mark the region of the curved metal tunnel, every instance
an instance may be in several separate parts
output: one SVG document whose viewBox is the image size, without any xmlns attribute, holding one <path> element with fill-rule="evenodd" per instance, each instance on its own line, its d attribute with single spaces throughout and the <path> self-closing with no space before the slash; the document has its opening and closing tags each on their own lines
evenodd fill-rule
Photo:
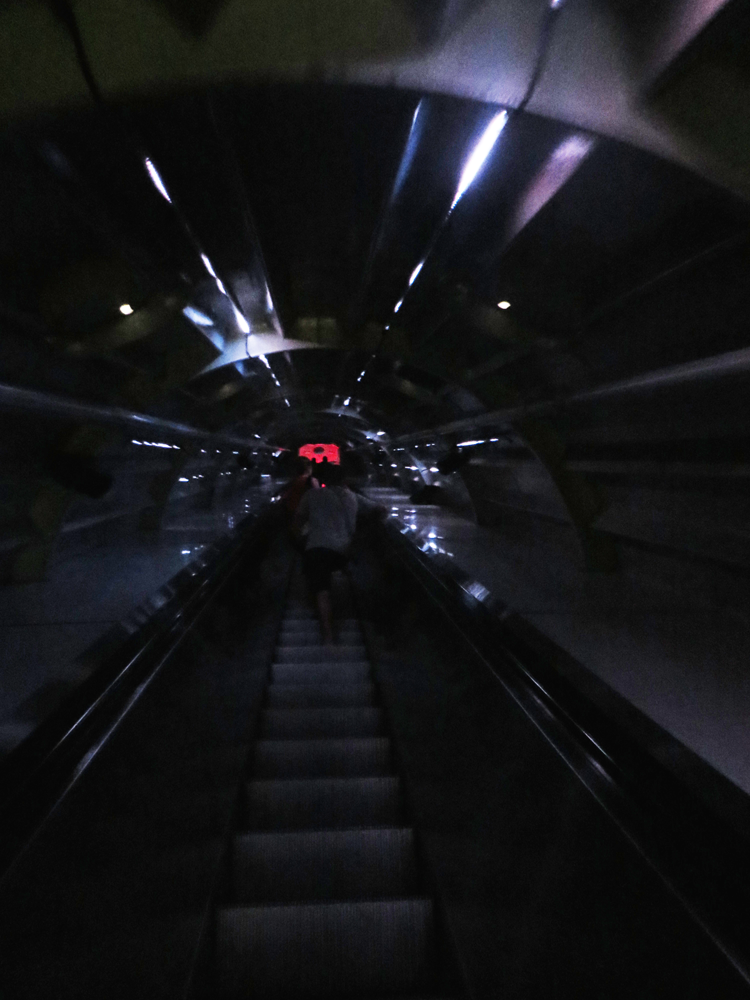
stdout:
<svg viewBox="0 0 750 1000">
<path fill-rule="evenodd" d="M 702 794 L 741 803 L 750 791 L 750 687 L 745 660 L 750 637 L 750 545 L 748 537 L 750 170 L 748 12 L 740 0 L 590 3 L 586 0 L 376 0 L 367 4 L 307 0 L 98 3 L 40 1 L 0 9 L 0 427 L 0 750 L 9 757 L 86 681 L 99 657 L 168 600 L 170 581 L 277 496 L 291 474 L 290 458 L 307 444 L 336 444 L 354 487 L 385 502 L 393 528 L 439 566 L 452 566 L 516 628 L 557 655 L 568 680 L 631 723 L 657 758 L 668 743 L 672 771 L 689 783 L 699 771 Z"/>
</svg>

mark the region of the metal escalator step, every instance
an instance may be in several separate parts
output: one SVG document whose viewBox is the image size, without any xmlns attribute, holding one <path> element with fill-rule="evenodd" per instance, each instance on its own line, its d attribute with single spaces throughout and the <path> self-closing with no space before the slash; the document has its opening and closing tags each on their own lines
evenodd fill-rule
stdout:
<svg viewBox="0 0 750 1000">
<path fill-rule="evenodd" d="M 332 739 L 339 737 L 362 737 L 375 736 L 382 733 L 383 726 L 381 709 L 375 707 L 347 706 L 328 708 L 298 708 L 266 709 L 261 712 L 259 731 L 262 738 L 276 738 L 303 739 L 307 738 Z"/>
<path fill-rule="evenodd" d="M 275 663 L 296 663 L 300 662 L 309 663 L 350 662 L 355 662 L 366 659 L 366 650 L 363 645 L 347 646 L 338 645 L 332 646 L 317 646 L 304 645 L 300 646 L 277 646 L 274 656 Z"/>
<path fill-rule="evenodd" d="M 358 684 L 271 684 L 267 689 L 267 703 L 269 708 L 292 707 L 302 708 L 309 707 L 329 707 L 351 705 L 373 705 L 375 700 L 375 686 L 371 683 L 362 683 Z"/>
<path fill-rule="evenodd" d="M 365 661 L 354 663 L 313 663 L 273 664 L 271 670 L 271 678 L 273 683 L 292 684 L 316 684 L 337 683 L 348 684 L 370 681 L 370 664 Z"/>
<path fill-rule="evenodd" d="M 398 825 L 401 813 L 398 778 L 390 776 L 374 777 L 252 781 L 247 786 L 248 829 L 266 830 L 348 828 Z"/>
<path fill-rule="evenodd" d="M 390 741 L 386 738 L 367 738 L 361 739 L 263 740 L 256 743 L 253 765 L 253 776 L 258 779 L 271 779 L 316 777 L 363 777 L 389 774 L 391 770 L 391 760 Z"/>
<path fill-rule="evenodd" d="M 350 994 L 397 993 L 429 987 L 433 962 L 433 914 L 430 900 L 409 899 L 388 901 L 331 903 L 301 905 L 228 908 L 218 911 L 217 956 L 219 987 L 228 998 L 275 997 L 323 998 Z"/>
<path fill-rule="evenodd" d="M 304 627 L 292 627 L 284 626 L 279 630 L 278 636 L 291 641 L 298 637 L 301 638 L 311 637 L 320 639 L 323 634 L 318 624 L 311 624 Z M 339 625 L 335 628 L 337 636 L 352 635 L 361 637 L 362 631 L 358 624 L 352 624 L 345 627 Z"/>
<path fill-rule="evenodd" d="M 277 648 L 281 648 L 297 646 L 323 646 L 322 633 L 318 630 L 284 630 L 279 635 L 277 642 Z M 343 647 L 363 645 L 361 630 L 352 629 L 338 632 L 336 637 L 337 645 Z"/>
<path fill-rule="evenodd" d="M 404 898 L 416 894 L 418 887 L 413 832 L 409 829 L 387 829 L 297 832 L 291 833 L 246 834 L 236 838 L 233 846 L 232 889 L 234 903 L 271 903 L 328 900 Z"/>
<path fill-rule="evenodd" d="M 278 626 L 280 632 L 286 631 L 292 634 L 298 633 L 315 632 L 319 633 L 321 627 L 319 618 L 303 618 L 301 619 L 282 619 Z M 335 626 L 338 631 L 360 631 L 361 625 L 358 619 L 350 618 L 335 618 Z"/>
<path fill-rule="evenodd" d="M 303 616 L 285 616 L 281 621 L 280 626 L 281 630 L 300 630 L 305 631 L 309 630 L 320 629 L 319 620 L 316 615 L 311 613 Z M 336 620 L 336 627 L 340 630 L 344 631 L 359 628 L 359 621 L 354 618 L 344 618 Z"/>
<path fill-rule="evenodd" d="M 320 620 L 318 614 L 311 611 L 307 611 L 303 613 L 296 612 L 294 613 L 287 613 L 282 617 L 281 622 L 282 626 L 290 624 L 294 627 L 300 627 L 319 626 Z M 338 616 L 337 621 L 340 626 L 356 626 L 360 623 L 357 618 L 347 615 L 346 617 L 342 616 Z"/>
</svg>

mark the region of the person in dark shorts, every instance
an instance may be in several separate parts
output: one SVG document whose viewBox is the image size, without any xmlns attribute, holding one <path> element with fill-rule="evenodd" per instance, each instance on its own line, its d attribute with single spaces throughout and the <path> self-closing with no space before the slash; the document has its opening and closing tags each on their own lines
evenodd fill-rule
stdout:
<svg viewBox="0 0 750 1000">
<path fill-rule="evenodd" d="M 307 529 L 303 559 L 303 569 L 319 613 L 324 641 L 329 644 L 333 642 L 333 609 L 331 595 L 331 580 L 333 572 L 345 568 L 359 513 L 386 513 L 384 508 L 352 492 L 345 483 L 340 466 L 328 465 L 321 489 L 307 491 L 302 497 L 295 516 L 294 527 L 299 537 Z"/>
</svg>

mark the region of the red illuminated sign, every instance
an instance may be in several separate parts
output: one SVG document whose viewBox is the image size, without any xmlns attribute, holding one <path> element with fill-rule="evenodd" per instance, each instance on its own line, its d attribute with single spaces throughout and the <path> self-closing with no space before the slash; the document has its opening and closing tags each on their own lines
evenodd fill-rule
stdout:
<svg viewBox="0 0 750 1000">
<path fill-rule="evenodd" d="M 339 446 L 335 444 L 307 444 L 299 448 L 298 454 L 315 462 L 322 462 L 325 457 L 330 464 L 340 465 L 340 455 Z"/>
</svg>

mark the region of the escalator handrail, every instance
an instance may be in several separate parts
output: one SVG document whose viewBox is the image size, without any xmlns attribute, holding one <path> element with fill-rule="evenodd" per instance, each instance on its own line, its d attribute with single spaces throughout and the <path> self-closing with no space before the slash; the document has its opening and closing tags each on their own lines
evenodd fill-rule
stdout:
<svg viewBox="0 0 750 1000">
<path fill-rule="evenodd" d="M 750 932 L 745 925 L 750 902 L 750 836 L 744 837 L 711 811 L 694 793 L 551 665 L 545 663 L 507 616 L 507 611 L 483 588 L 476 597 L 476 582 L 450 558 L 418 547 L 414 536 L 405 537 L 403 528 L 391 519 L 381 527 L 381 537 L 457 628 L 487 669 L 499 681 L 548 740 L 739 973 L 750 985 Z"/>
<path fill-rule="evenodd" d="M 67 794 L 128 711 L 168 659 L 236 567 L 266 538 L 275 510 L 269 503 L 265 508 L 243 519 L 233 532 L 208 546 L 200 556 L 173 576 L 158 592 L 155 611 L 152 600 L 140 608 L 142 620 L 113 650 L 108 652 L 73 693 L 0 762 L 0 880 L 60 801 Z"/>
</svg>

